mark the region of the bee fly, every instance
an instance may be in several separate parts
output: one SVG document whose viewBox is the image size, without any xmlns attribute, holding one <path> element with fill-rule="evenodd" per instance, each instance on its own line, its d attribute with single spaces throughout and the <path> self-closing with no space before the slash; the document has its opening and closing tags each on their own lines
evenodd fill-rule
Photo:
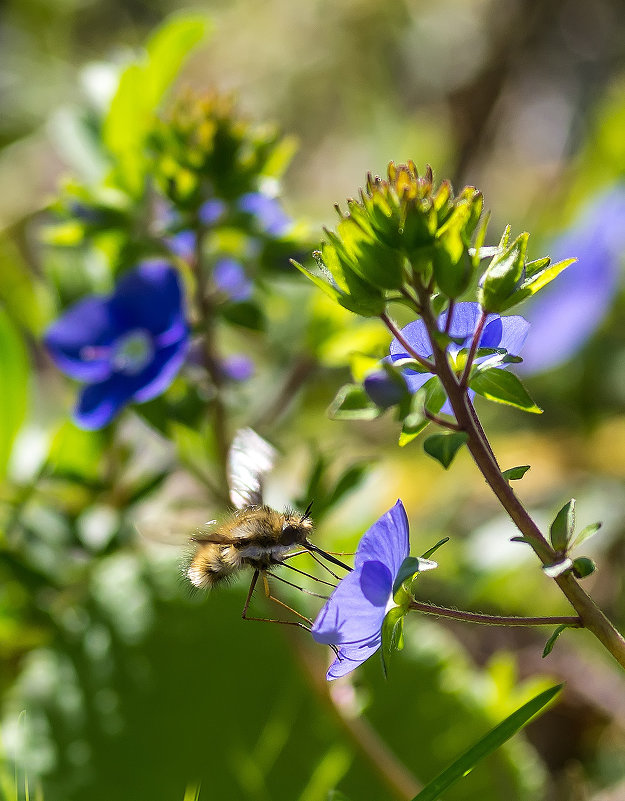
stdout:
<svg viewBox="0 0 625 801">
<path fill-rule="evenodd" d="M 311 621 L 271 594 L 267 574 L 277 566 L 284 566 L 295 572 L 309 577 L 318 582 L 334 586 L 289 564 L 288 559 L 307 552 L 334 577 L 338 578 L 318 557 L 349 571 L 350 567 L 315 545 L 308 538 L 314 527 L 309 516 L 312 502 L 303 514 L 287 509 L 282 513 L 264 504 L 262 496 L 263 478 L 273 467 L 276 450 L 250 428 L 237 431 L 228 455 L 227 469 L 230 498 L 236 510 L 231 519 L 210 530 L 215 521 L 206 524 L 191 539 L 197 546 L 185 569 L 185 575 L 196 588 L 210 588 L 232 577 L 240 570 L 249 567 L 254 571 L 242 614 L 243 619 L 282 623 L 309 629 Z M 259 577 L 262 577 L 266 596 L 304 620 L 308 625 L 293 621 L 248 617 L 248 608 Z M 273 573 L 275 579 L 312 595 L 317 595 Z"/>
</svg>

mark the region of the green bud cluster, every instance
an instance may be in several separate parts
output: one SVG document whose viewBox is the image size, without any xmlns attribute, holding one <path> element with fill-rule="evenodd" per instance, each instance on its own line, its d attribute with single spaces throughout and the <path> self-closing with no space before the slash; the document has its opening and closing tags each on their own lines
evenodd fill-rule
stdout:
<svg viewBox="0 0 625 801">
<path fill-rule="evenodd" d="M 468 288 L 477 265 L 469 255 L 470 244 L 483 210 L 482 194 L 473 187 L 467 187 L 456 197 L 448 180 L 435 187 L 431 168 L 427 167 L 424 175 L 420 175 L 411 161 L 402 165 L 389 164 L 386 179 L 369 175 L 358 199 L 348 199 L 346 213 L 336 206 L 340 218 L 335 231 L 325 230 L 326 238 L 315 257 L 325 279 L 325 290 L 346 308 L 366 317 L 382 313 L 391 293 L 413 284 L 417 273 L 425 285 L 433 280 L 439 290 L 449 297 L 457 298 Z M 300 265 L 295 265 L 313 279 L 313 275 Z"/>
<path fill-rule="evenodd" d="M 179 209 L 194 210 L 208 197 L 216 196 L 228 201 L 248 192 L 257 190 L 259 175 L 276 177 L 278 163 L 289 159 L 276 152 L 286 144 L 273 129 L 253 127 L 236 116 L 232 98 L 214 93 L 203 95 L 186 92 L 178 98 L 166 118 L 158 120 L 149 137 L 149 145 L 154 161 L 153 173 L 159 188 Z"/>
</svg>

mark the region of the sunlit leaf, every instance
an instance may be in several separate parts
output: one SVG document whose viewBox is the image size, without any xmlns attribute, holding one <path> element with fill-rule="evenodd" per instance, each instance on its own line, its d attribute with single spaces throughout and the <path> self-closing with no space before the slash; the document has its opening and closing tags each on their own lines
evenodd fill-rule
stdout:
<svg viewBox="0 0 625 801">
<path fill-rule="evenodd" d="M 470 773 L 478 763 L 495 751 L 520 730 L 539 712 L 552 701 L 561 690 L 564 685 L 558 685 L 543 692 L 524 705 L 492 730 L 483 738 L 473 746 L 414 797 L 413 801 L 439 801 L 442 793 L 462 778 Z"/>
<path fill-rule="evenodd" d="M 506 370 L 496 368 L 475 374 L 470 381 L 470 387 L 483 397 L 495 402 L 515 407 L 531 413 L 542 413 L 542 409 L 536 405 L 523 385 L 516 375 Z"/>
<path fill-rule="evenodd" d="M 14 440 L 24 420 L 27 400 L 29 369 L 28 355 L 20 334 L 5 312 L 0 310 L 0 477 L 5 475 Z"/>
</svg>

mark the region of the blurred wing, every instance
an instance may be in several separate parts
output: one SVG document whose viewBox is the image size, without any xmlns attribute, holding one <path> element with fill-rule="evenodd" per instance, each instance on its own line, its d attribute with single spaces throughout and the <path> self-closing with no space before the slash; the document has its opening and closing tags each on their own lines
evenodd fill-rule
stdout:
<svg viewBox="0 0 625 801">
<path fill-rule="evenodd" d="M 227 469 L 231 502 L 238 510 L 248 506 L 259 506 L 263 504 L 262 493 L 263 476 L 273 468 L 277 451 L 271 445 L 250 428 L 245 428 L 238 431 L 235 436 L 228 455 Z"/>
<path fill-rule="evenodd" d="M 135 527 L 142 538 L 154 542 L 180 546 L 188 543 L 190 538 L 199 531 L 203 531 L 216 521 L 206 521 L 206 511 L 197 509 L 184 509 L 169 509 L 165 511 L 161 510 L 157 512 L 153 510 L 136 518 L 134 522 Z"/>
</svg>

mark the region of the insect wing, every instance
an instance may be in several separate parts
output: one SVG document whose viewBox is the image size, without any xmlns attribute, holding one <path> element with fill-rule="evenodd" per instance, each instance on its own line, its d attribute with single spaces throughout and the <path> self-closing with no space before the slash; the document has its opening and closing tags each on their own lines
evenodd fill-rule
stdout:
<svg viewBox="0 0 625 801">
<path fill-rule="evenodd" d="M 270 444 L 249 427 L 238 431 L 235 436 L 228 455 L 227 469 L 231 502 L 238 509 L 242 509 L 248 506 L 259 506 L 263 504 L 262 493 L 262 484 L 264 475 L 270 471 L 274 464 L 277 452 Z"/>
</svg>

